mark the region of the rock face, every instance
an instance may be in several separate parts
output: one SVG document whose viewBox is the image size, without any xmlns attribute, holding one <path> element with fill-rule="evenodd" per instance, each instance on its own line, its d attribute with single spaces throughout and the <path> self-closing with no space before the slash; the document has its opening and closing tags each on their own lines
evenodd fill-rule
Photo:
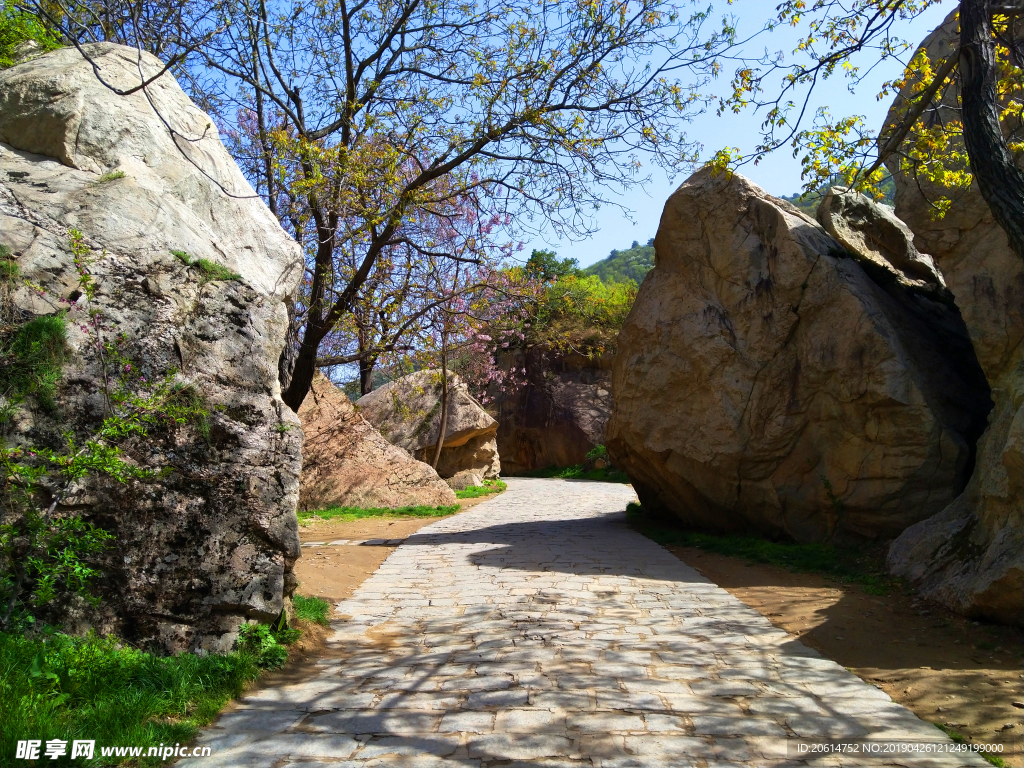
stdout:
<svg viewBox="0 0 1024 768">
<path fill-rule="evenodd" d="M 952 301 L 946 285 L 931 256 L 919 252 L 914 245 L 911 230 L 886 207 L 878 204 L 863 195 L 841 187 L 832 187 L 823 198 L 817 211 L 816 218 L 828 233 L 835 239 L 859 262 L 866 272 L 879 282 L 895 279 L 900 287 L 917 291 L 941 301 Z"/>
<path fill-rule="evenodd" d="M 619 339 L 613 370 L 614 409 L 605 443 L 615 465 L 627 470 L 644 505 L 670 510 L 694 527 L 718 531 L 753 531 L 805 541 L 891 537 L 944 507 L 962 490 L 990 401 L 956 310 L 903 287 L 912 277 L 879 263 L 886 279 L 872 279 L 860 263 L 811 219 L 739 176 L 715 177 L 705 169 L 692 177 L 668 200 L 655 241 L 656 264 L 643 283 Z"/>
<path fill-rule="evenodd" d="M 387 440 L 409 452 L 414 458 L 430 464 L 440 431 L 441 407 L 441 381 L 439 371 L 427 370 L 415 372 L 383 386 L 358 399 L 357 405 L 363 415 Z M 496 478 L 501 469 L 495 437 L 498 424 L 469 393 L 465 384 L 453 376 L 449 381 L 449 411 L 442 451 L 436 472 L 443 478 L 451 478 L 465 470 L 470 470 L 486 479 Z"/>
<path fill-rule="evenodd" d="M 908 529 L 890 548 L 888 565 L 893 572 L 917 582 L 925 595 L 967 615 L 1024 625 L 1024 340 L 1024 263 L 1010 249 L 1003 231 L 995 222 L 976 186 L 951 192 L 955 202 L 943 219 L 932 219 L 929 202 L 947 192 L 922 178 L 908 178 L 893 164 L 896 187 L 896 214 L 913 229 L 917 246 L 933 255 L 962 313 L 980 363 L 991 387 L 994 406 L 986 430 L 978 443 L 976 468 L 964 493 L 939 514 Z M 923 42 L 933 61 L 948 56 L 959 37 L 955 12 Z M 894 116 L 906 94 L 901 94 L 889 116 Z M 956 102 L 956 92 L 946 93 L 947 104 Z"/>
<path fill-rule="evenodd" d="M 511 475 L 552 466 L 564 467 L 582 463 L 588 451 L 604 443 L 606 426 L 612 410 L 611 379 L 612 352 L 593 359 L 577 353 L 561 354 L 539 346 L 522 350 L 516 350 L 498 361 L 502 366 L 525 370 L 526 384 L 497 395 L 498 421 L 497 443 L 504 472 Z"/>
<path fill-rule="evenodd" d="M 304 436 L 299 504 L 302 509 L 321 509 L 333 506 L 384 507 L 453 505 L 457 501 L 454 493 L 429 465 L 414 459 L 404 450 L 388 442 L 356 409 L 345 394 L 321 374 L 317 374 L 311 390 L 299 410 Z"/>
<path fill-rule="evenodd" d="M 80 444 L 100 427 L 111 390 L 143 388 L 136 374 L 152 382 L 170 375 L 198 397 L 209 412 L 206 431 L 198 424 L 151 429 L 148 437 L 128 440 L 124 454 L 145 468 L 170 468 L 170 473 L 150 482 L 87 481 L 56 514 L 81 516 L 117 536 L 100 564 L 105 574 L 96 585 L 103 602 L 96 610 L 70 599 L 58 601 L 62 620 L 169 650 L 230 650 L 243 620 L 271 620 L 286 608 L 295 583 L 291 567 L 300 554 L 296 519 L 302 436 L 298 418 L 281 401 L 277 367 L 288 323 L 284 299 L 294 291 L 301 276 L 301 253 L 252 190 L 221 143 L 209 117 L 194 106 L 169 74 L 130 96 L 119 97 L 97 80 L 92 67 L 75 49 L 62 49 L 0 71 L 0 241 L 11 249 L 21 278 L 4 286 L 4 309 L 24 319 L 67 312 L 67 359 L 52 412 L 27 399 L 4 429 L 7 444 L 64 447 L 60 431 L 70 429 Z M 125 90 L 163 68 L 157 58 L 118 45 L 86 45 L 106 81 Z M 75 228 L 88 252 L 78 266 L 91 277 L 94 291 L 84 288 L 70 247 Z M 220 280 L 199 265 L 188 266 L 170 252 L 175 249 L 222 266 Z M 97 349 L 108 343 L 132 365 L 115 371 Z"/>
</svg>

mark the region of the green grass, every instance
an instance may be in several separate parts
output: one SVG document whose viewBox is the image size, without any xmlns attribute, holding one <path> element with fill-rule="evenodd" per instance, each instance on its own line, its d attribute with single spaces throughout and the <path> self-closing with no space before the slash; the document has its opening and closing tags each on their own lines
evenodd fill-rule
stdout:
<svg viewBox="0 0 1024 768">
<path fill-rule="evenodd" d="M 503 481 L 499 479 L 493 479 L 491 480 L 484 480 L 484 485 L 480 486 L 470 486 L 461 490 L 455 491 L 457 498 L 462 499 L 476 498 L 500 492 L 507 489 L 507 484 Z"/>
<path fill-rule="evenodd" d="M 869 594 L 886 595 L 899 582 L 885 575 L 881 558 L 872 549 L 840 547 L 827 544 L 804 544 L 772 541 L 748 536 L 716 535 L 686 530 L 674 519 L 650 513 L 639 504 L 632 503 L 627 506 L 627 519 L 637 531 L 663 545 L 694 547 L 724 555 L 741 558 L 751 562 L 779 566 L 795 572 L 816 573 L 844 582 L 858 584 Z"/>
<path fill-rule="evenodd" d="M 125 172 L 121 170 L 115 170 L 102 175 L 98 178 L 96 183 L 104 183 L 115 180 L 120 179 L 125 177 Z"/>
<path fill-rule="evenodd" d="M 300 525 L 306 525 L 318 520 L 333 520 L 341 522 L 349 522 L 361 519 L 377 517 L 390 518 L 413 517 L 439 517 L 453 514 L 459 510 L 459 505 L 441 506 L 434 507 L 422 505 L 391 508 L 335 507 L 321 510 L 299 511 L 297 514 Z"/>
<path fill-rule="evenodd" d="M 551 467 L 527 472 L 522 475 L 526 477 L 549 478 L 578 479 L 629 484 L 630 480 L 624 471 L 611 467 L 600 469 L 594 469 L 587 471 L 583 464 L 566 467 Z"/>
<path fill-rule="evenodd" d="M 29 395 L 33 395 L 44 408 L 52 411 L 56 406 L 55 398 L 57 385 L 61 377 L 66 353 L 67 322 L 63 313 L 37 317 L 20 326 L 0 352 L 0 372 L 6 380 L 5 395 L 9 406 L 16 404 Z M 0 420 L 5 420 L 9 417 L 8 408 Z"/>
<path fill-rule="evenodd" d="M 169 252 L 187 266 L 197 268 L 201 276 L 201 285 L 213 281 L 234 281 L 241 280 L 241 274 L 232 272 L 224 266 L 203 258 L 196 259 L 186 252 L 179 250 L 173 250 Z"/>
<path fill-rule="evenodd" d="M 293 600 L 294 614 L 296 618 L 325 626 L 329 625 L 328 617 L 330 606 L 327 601 L 316 597 L 306 597 L 301 595 L 295 594 L 292 599 Z"/>
<path fill-rule="evenodd" d="M 53 740 L 95 739 L 95 760 L 39 760 L 47 765 L 118 765 L 138 758 L 102 758 L 99 746 L 151 746 L 189 742 L 201 727 L 209 723 L 229 700 L 239 695 L 247 683 L 259 676 L 260 662 L 252 653 L 238 652 L 224 655 L 160 657 L 98 637 L 75 638 L 59 634 L 32 638 L 4 632 L 0 640 L 0 764 L 13 764 L 18 739 Z M 142 758 L 139 765 L 159 765 L 160 760 Z"/>
<path fill-rule="evenodd" d="M 9 246 L 0 243 L 0 283 L 11 285 L 20 278 L 20 268 L 17 262 L 13 260 L 14 256 Z"/>
<path fill-rule="evenodd" d="M 933 725 L 946 734 L 950 739 L 959 744 L 970 744 L 969 740 L 961 734 L 949 727 L 939 723 L 933 723 Z M 1005 764 L 1003 758 L 982 751 L 977 752 L 990 763 L 998 768 L 1004 768 Z"/>
</svg>

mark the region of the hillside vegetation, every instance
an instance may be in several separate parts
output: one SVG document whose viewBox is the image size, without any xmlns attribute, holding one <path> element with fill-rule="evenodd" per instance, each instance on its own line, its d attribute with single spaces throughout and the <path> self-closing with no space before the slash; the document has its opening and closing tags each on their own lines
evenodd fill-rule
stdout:
<svg viewBox="0 0 1024 768">
<path fill-rule="evenodd" d="M 583 274 L 596 276 L 606 283 L 615 283 L 632 280 L 639 285 L 643 280 L 647 273 L 654 265 L 654 256 L 653 237 L 642 246 L 635 240 L 629 249 L 621 250 L 612 250 L 609 256 L 582 270 Z"/>
</svg>

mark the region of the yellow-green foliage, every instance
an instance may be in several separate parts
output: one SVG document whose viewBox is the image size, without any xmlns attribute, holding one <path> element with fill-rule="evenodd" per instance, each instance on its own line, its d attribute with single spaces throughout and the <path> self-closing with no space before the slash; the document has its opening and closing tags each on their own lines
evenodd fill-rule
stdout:
<svg viewBox="0 0 1024 768">
<path fill-rule="evenodd" d="M 234 281 L 241 280 L 241 275 L 230 271 L 224 266 L 203 258 L 196 259 L 186 252 L 179 250 L 170 250 L 171 254 L 187 266 L 197 268 L 200 274 L 200 283 L 204 285 L 212 281 Z"/>
<path fill-rule="evenodd" d="M 619 250 L 612 250 L 609 256 L 581 270 L 583 274 L 599 276 L 606 283 L 623 282 L 628 279 L 632 279 L 639 285 L 649 271 L 653 268 L 655 254 L 653 244 L 653 237 L 645 245 L 641 245 L 635 240 L 629 249 Z"/>
<path fill-rule="evenodd" d="M 50 32 L 33 16 L 18 9 L 12 0 L 3 0 L 0 10 L 0 70 L 12 66 L 14 49 L 21 43 L 31 40 L 37 42 L 44 51 L 49 51 L 60 47 L 59 38 Z"/>
<path fill-rule="evenodd" d="M 597 275 L 571 275 L 558 280 L 547 287 L 535 313 L 532 336 L 537 340 L 557 348 L 575 348 L 600 353 L 615 338 L 622 327 L 636 297 L 637 285 L 631 278 L 621 282 L 605 283 Z"/>
<path fill-rule="evenodd" d="M 97 183 L 104 183 L 124 178 L 126 175 L 124 171 L 120 170 L 115 170 L 102 175 L 97 179 Z"/>
</svg>

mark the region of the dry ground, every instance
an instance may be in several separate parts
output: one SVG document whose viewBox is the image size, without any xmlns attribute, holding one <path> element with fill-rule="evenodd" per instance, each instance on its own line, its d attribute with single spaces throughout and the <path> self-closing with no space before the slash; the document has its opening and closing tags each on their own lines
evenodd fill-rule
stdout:
<svg viewBox="0 0 1024 768">
<path fill-rule="evenodd" d="M 950 726 L 974 743 L 1003 743 L 1006 766 L 1023 767 L 1022 734 L 1024 723 L 1024 632 L 973 622 L 900 592 L 882 596 L 867 595 L 860 587 L 833 582 L 812 574 L 793 573 L 778 567 L 747 563 L 741 559 L 684 547 L 668 547 L 679 558 L 809 646 L 877 686 L 925 720 Z"/>
</svg>

